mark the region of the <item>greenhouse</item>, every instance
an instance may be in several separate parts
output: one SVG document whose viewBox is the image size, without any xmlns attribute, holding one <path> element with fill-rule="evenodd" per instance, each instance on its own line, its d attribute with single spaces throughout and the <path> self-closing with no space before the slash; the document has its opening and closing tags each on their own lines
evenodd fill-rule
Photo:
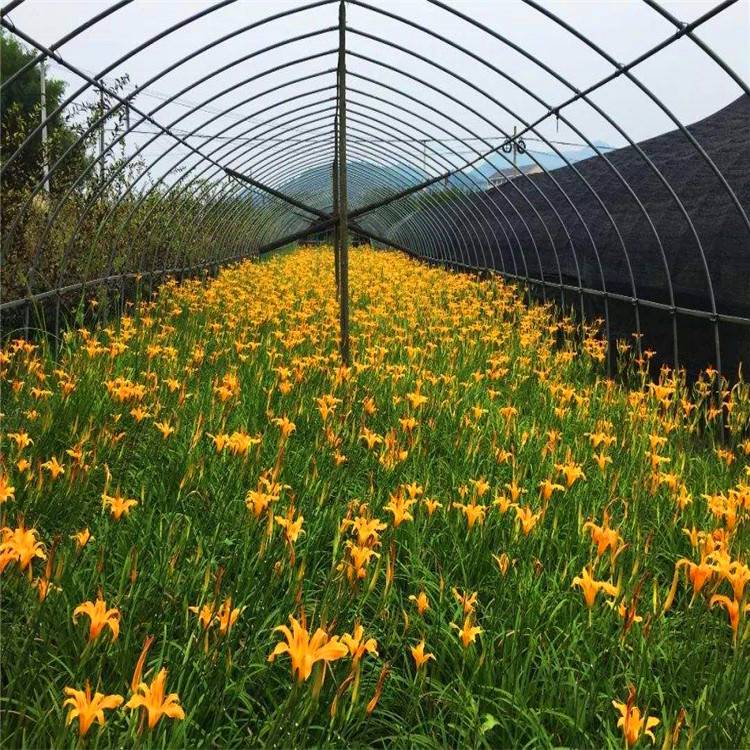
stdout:
<svg viewBox="0 0 750 750">
<path fill-rule="evenodd" d="M 750 743 L 750 90 L 750 5 L 744 0 L 628 0 L 593 4 L 558 0 L 218 0 L 8 0 L 0 11 L 1 216 L 0 337 L 0 627 L 2 632 L 1 747 L 589 747 L 738 748 Z"/>
</svg>

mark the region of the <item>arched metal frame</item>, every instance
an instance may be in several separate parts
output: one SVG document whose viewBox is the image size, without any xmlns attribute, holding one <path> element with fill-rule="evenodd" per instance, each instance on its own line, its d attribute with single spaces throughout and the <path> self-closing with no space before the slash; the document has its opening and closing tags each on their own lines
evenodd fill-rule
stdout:
<svg viewBox="0 0 750 750">
<path fill-rule="evenodd" d="M 610 300 L 632 304 L 634 332 L 641 334 L 641 309 L 663 310 L 671 315 L 672 360 L 679 364 L 677 316 L 705 319 L 712 325 L 716 368 L 722 370 L 720 322 L 750 326 L 750 318 L 720 313 L 704 244 L 690 214 L 667 177 L 619 123 L 591 98 L 593 93 L 621 78 L 630 82 L 676 126 L 720 184 L 750 237 L 749 214 L 712 158 L 675 114 L 636 74 L 636 68 L 682 38 L 691 42 L 749 96 L 749 86 L 694 31 L 739 0 L 725 0 L 687 25 L 652 0 L 641 1 L 675 31 L 624 65 L 537 0 L 518 0 L 611 66 L 611 72 L 582 90 L 553 68 L 499 32 L 440 0 L 425 0 L 433 11 L 515 53 L 570 92 L 563 102 L 551 103 L 481 55 L 424 24 L 361 0 L 318 0 L 301 3 L 231 31 L 186 54 L 125 95 L 105 84 L 105 77 L 167 37 L 182 32 L 238 0 L 221 0 L 155 34 L 90 77 L 60 53 L 71 41 L 135 1 L 118 0 L 47 47 L 13 24 L 7 15 L 27 0 L 11 0 L 0 11 L 0 25 L 39 53 L 9 81 L 51 58 L 83 83 L 38 125 L 0 168 L 1 177 L 49 123 L 91 91 L 103 94 L 110 103 L 37 182 L 4 234 L 3 243 L 13 243 L 35 201 L 69 156 L 125 107 L 136 116 L 94 157 L 66 190 L 52 195 L 28 272 L 27 295 L 1 302 L 0 313 L 24 307 L 27 325 L 33 304 L 54 298 L 56 335 L 63 295 L 143 276 L 153 280 L 176 272 L 181 276 L 264 253 L 325 230 L 335 230 L 343 332 L 348 325 L 345 262 L 348 229 L 424 260 L 470 270 L 488 270 L 558 296 L 563 305 L 576 298 L 583 315 L 586 296 L 602 302 L 606 336 L 610 333 Z M 662 231 L 634 188 L 609 157 L 586 136 L 567 112 L 577 103 L 585 104 L 622 137 L 668 194 L 694 242 L 704 276 L 707 308 L 678 306 Z M 664 275 L 666 303 L 639 293 L 628 247 L 618 223 L 594 185 L 538 127 L 553 117 L 564 123 L 600 159 L 623 192 L 632 200 L 655 243 Z M 608 289 L 601 250 L 575 199 L 533 153 L 527 154 L 546 178 L 540 183 L 521 171 L 508 190 L 489 194 L 474 170 L 499 158 L 514 166 L 502 148 L 526 135 L 532 136 L 563 161 L 605 218 L 624 262 L 628 295 Z M 189 62 L 243 35 L 281 26 L 291 17 L 311 11 L 326 17 L 328 6 L 339 8 L 337 20 L 254 50 L 200 76 L 146 112 L 134 99 Z M 346 24 L 346 5 L 358 7 L 396 24 L 404 33 L 424 35 L 436 49 L 448 50 L 534 102 L 543 114 L 530 120 L 449 67 L 394 41 Z M 165 125 L 157 117 L 167 106 L 245 63 L 254 74 L 211 94 Z M 69 234 L 54 278 L 46 278 L 40 266 L 59 218 L 75 199 L 82 203 L 78 220 Z M 69 261 L 94 210 L 100 214 L 92 241 L 107 260 L 71 283 Z M 127 156 L 86 197 L 79 194 L 82 185 L 130 134 L 145 132 L 150 137 Z M 584 230 L 588 251 L 594 260 L 596 285 L 583 283 L 582 253 L 554 202 L 561 199 Z M 456 88 L 445 87 L 386 61 L 391 51 L 412 60 Z M 530 220 L 541 226 L 556 266 L 552 277 L 547 276 Z M 492 126 L 505 140 L 494 147 L 466 123 L 479 122 Z M 176 226 L 190 226 L 183 249 L 165 252 Z M 213 133 L 210 125 L 249 104 L 255 109 Z M 505 113 L 523 126 L 514 135 L 497 127 L 496 112 Z M 220 108 L 186 132 L 176 129 L 209 106 Z M 124 239 L 137 240 L 142 251 L 123 258 L 119 253 Z M 563 275 L 561 257 L 568 252 L 576 272 L 572 280 Z M 378 58 L 356 50 L 359 38 L 377 46 Z M 309 53 L 310 41 L 337 41 L 324 51 Z M 468 90 L 484 105 L 470 106 L 460 94 Z M 349 67 L 348 61 L 377 70 L 377 77 Z M 260 81 L 265 88 L 247 97 L 242 90 Z M 440 109 L 441 100 L 462 112 L 461 118 Z M 281 64 L 270 62 L 283 51 L 292 57 Z M 342 333 L 342 353 L 348 357 L 348 337 Z M 448 235 L 454 243 L 447 254 L 443 240 Z M 549 210 L 546 220 L 534 201 Z"/>
</svg>

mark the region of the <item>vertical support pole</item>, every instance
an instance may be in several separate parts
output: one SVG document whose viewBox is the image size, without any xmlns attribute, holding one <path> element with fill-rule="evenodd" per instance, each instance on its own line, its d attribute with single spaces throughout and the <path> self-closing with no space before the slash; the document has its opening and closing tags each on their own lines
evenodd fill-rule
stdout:
<svg viewBox="0 0 750 750">
<path fill-rule="evenodd" d="M 47 118 L 46 95 L 46 69 L 44 58 L 40 63 L 40 101 L 42 130 L 41 134 L 44 177 L 44 189 L 48 197 L 50 192 L 49 171 L 49 160 L 48 131 L 46 122 Z"/>
<path fill-rule="evenodd" d="M 102 118 L 99 131 L 99 168 L 101 185 L 104 185 L 105 179 L 104 147 L 104 134 L 105 122 Z M 100 117 L 103 117 L 105 110 L 105 106 L 103 89 L 100 89 Z"/>
<path fill-rule="evenodd" d="M 334 256 L 335 274 L 336 296 L 337 300 L 340 300 L 340 259 L 338 229 L 338 170 L 339 166 L 338 159 L 338 96 L 337 98 L 337 106 L 334 118 L 334 141 L 335 145 L 332 172 L 332 214 L 336 219 L 336 223 L 333 228 L 334 240 Z"/>
<path fill-rule="evenodd" d="M 342 362 L 347 366 L 350 362 L 349 322 L 348 253 L 348 216 L 346 132 L 346 15 L 345 0 L 340 0 L 339 9 L 338 89 L 338 137 L 337 148 L 338 170 L 338 222 L 337 226 L 340 276 L 340 346 Z"/>
</svg>

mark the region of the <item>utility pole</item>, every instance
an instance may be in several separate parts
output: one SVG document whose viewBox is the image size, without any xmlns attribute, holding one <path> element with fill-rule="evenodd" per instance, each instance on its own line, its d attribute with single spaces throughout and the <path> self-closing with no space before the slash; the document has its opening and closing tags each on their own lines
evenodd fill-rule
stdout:
<svg viewBox="0 0 750 750">
<path fill-rule="evenodd" d="M 40 61 L 40 94 L 41 116 L 42 130 L 41 134 L 42 144 L 43 171 L 44 181 L 44 189 L 49 197 L 50 192 L 49 171 L 49 156 L 47 120 L 46 93 L 46 77 L 45 60 Z"/>
<path fill-rule="evenodd" d="M 348 366 L 350 361 L 349 323 L 348 252 L 348 215 L 346 129 L 346 13 L 345 0 L 340 0 L 339 10 L 338 88 L 338 131 L 337 135 L 338 189 L 337 213 L 338 217 L 337 229 L 339 264 L 339 277 L 340 293 L 339 298 L 340 320 L 340 350 L 343 364 Z"/>
</svg>

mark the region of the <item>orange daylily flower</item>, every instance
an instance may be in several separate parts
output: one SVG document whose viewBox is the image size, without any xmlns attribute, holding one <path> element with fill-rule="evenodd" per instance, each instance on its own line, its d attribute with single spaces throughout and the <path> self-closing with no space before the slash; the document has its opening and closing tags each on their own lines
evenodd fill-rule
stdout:
<svg viewBox="0 0 750 750">
<path fill-rule="evenodd" d="M 22 520 L 18 528 L 12 529 L 4 526 L 0 531 L 2 538 L 0 545 L 0 573 L 9 564 L 16 562 L 21 570 L 27 570 L 30 581 L 32 574 L 32 563 L 34 559 L 39 558 L 46 561 L 46 554 L 44 544 L 38 540 L 38 532 L 32 528 L 26 528 Z"/>
<path fill-rule="evenodd" d="M 564 491 L 565 489 L 562 485 L 554 483 L 550 479 L 546 479 L 539 483 L 540 491 L 542 499 L 545 502 L 549 501 L 555 491 Z"/>
<path fill-rule="evenodd" d="M 436 660 L 434 654 L 425 652 L 425 640 L 423 639 L 415 646 L 410 647 L 411 653 L 418 670 L 425 666 L 430 659 Z"/>
<path fill-rule="evenodd" d="M 259 490 L 251 490 L 246 494 L 245 503 L 248 508 L 252 511 L 256 519 L 260 517 L 267 509 L 271 503 L 279 500 L 279 495 L 269 493 Z"/>
<path fill-rule="evenodd" d="M 487 509 L 488 507 L 476 502 L 473 497 L 470 503 L 465 504 L 454 502 L 453 507 L 462 511 L 466 518 L 468 529 L 471 530 L 477 521 L 481 527 L 484 522 Z"/>
<path fill-rule="evenodd" d="M 373 638 L 365 638 L 363 626 L 358 623 L 355 626 L 352 634 L 346 633 L 341 636 L 341 642 L 348 650 L 354 664 L 358 664 L 366 653 L 368 653 L 374 656 L 378 656 L 377 645 L 377 641 Z"/>
<path fill-rule="evenodd" d="M 139 423 L 153 415 L 140 405 L 139 405 L 130 410 L 130 415 L 134 418 L 137 423 Z"/>
<path fill-rule="evenodd" d="M 731 599 L 724 595 L 717 594 L 711 597 L 709 604 L 711 608 L 718 604 L 722 606 L 727 611 L 735 642 L 736 642 L 738 634 L 741 613 L 745 613 L 750 611 L 750 603 L 742 606 L 740 601 L 736 599 Z"/>
<path fill-rule="evenodd" d="M 569 461 L 563 464 L 556 464 L 555 467 L 558 472 L 562 473 L 566 480 L 567 488 L 570 488 L 578 479 L 586 479 L 586 476 L 581 467 L 573 462 Z"/>
<path fill-rule="evenodd" d="M 544 515 L 544 510 L 534 513 L 531 507 L 523 506 L 516 506 L 514 508 L 516 515 L 516 519 L 520 524 L 522 531 L 525 536 L 529 535 Z"/>
<path fill-rule="evenodd" d="M 363 427 L 360 438 L 364 440 L 369 450 L 372 450 L 374 447 L 383 442 L 383 438 L 378 434 L 374 432 L 366 427 Z"/>
<path fill-rule="evenodd" d="M 420 393 L 420 389 L 421 388 L 417 387 L 416 391 L 405 395 L 410 404 L 413 409 L 417 409 L 428 401 L 428 398 L 424 395 Z"/>
<path fill-rule="evenodd" d="M 159 422 L 155 422 L 154 425 L 161 433 L 164 439 L 166 439 L 175 432 L 175 428 L 166 421 L 161 421 Z"/>
<path fill-rule="evenodd" d="M 504 485 L 510 494 L 511 501 L 513 504 L 517 503 L 521 495 L 526 493 L 526 490 L 522 488 L 518 485 L 515 479 L 509 484 Z"/>
<path fill-rule="evenodd" d="M 329 394 L 328 394 L 316 399 L 321 416 L 324 423 L 328 420 L 328 418 L 334 411 L 338 403 L 342 403 L 340 399 L 336 398 Z"/>
<path fill-rule="evenodd" d="M 591 534 L 592 542 L 597 545 L 597 558 L 601 557 L 609 548 L 612 558 L 613 563 L 617 556 L 624 548 L 624 542 L 618 531 L 610 528 L 608 515 L 605 510 L 603 522 L 601 526 L 597 525 L 594 521 L 587 521 L 583 526 L 584 531 L 589 530 Z"/>
<path fill-rule="evenodd" d="M 93 537 L 90 532 L 91 531 L 87 528 L 83 529 L 70 536 L 76 543 L 76 547 L 79 551 L 83 549 Z"/>
<path fill-rule="evenodd" d="M 509 498 L 504 495 L 498 495 L 495 499 L 493 504 L 499 508 L 500 512 L 504 514 L 508 512 L 512 508 L 517 507 L 517 503 L 515 503 Z"/>
<path fill-rule="evenodd" d="M 78 466 L 83 466 L 84 462 L 83 460 L 86 453 L 81 445 L 78 445 L 73 448 L 69 448 L 65 451 L 67 455 L 71 457 L 75 461 Z"/>
<path fill-rule="evenodd" d="M 279 515 L 275 516 L 275 522 L 283 528 L 286 541 L 291 545 L 295 543 L 300 535 L 305 533 L 302 527 L 305 518 L 300 514 L 296 519 L 293 519 L 293 508 L 290 507 L 287 518 Z"/>
<path fill-rule="evenodd" d="M 379 557 L 379 554 L 369 546 L 357 545 L 350 541 L 346 542 L 346 548 L 349 558 L 338 565 L 337 570 L 345 570 L 348 579 L 352 584 L 356 580 L 360 580 L 365 578 L 367 574 L 366 567 L 372 557 Z"/>
<path fill-rule="evenodd" d="M 515 564 L 515 560 L 511 561 L 507 553 L 503 552 L 500 556 L 493 554 L 492 556 L 497 564 L 500 571 L 503 576 L 507 574 L 508 569 L 510 568 L 511 564 Z"/>
<path fill-rule="evenodd" d="M 139 684 L 136 694 L 130 698 L 125 707 L 132 710 L 143 708 L 148 720 L 148 728 L 153 729 L 164 716 L 182 721 L 185 717 L 185 713 L 180 704 L 178 693 L 172 693 L 165 695 L 165 687 L 167 675 L 167 670 L 162 668 L 149 685 L 143 681 Z"/>
<path fill-rule="evenodd" d="M 714 571 L 710 564 L 703 559 L 700 563 L 696 563 L 686 558 L 680 558 L 676 564 L 676 571 L 681 567 L 686 566 L 688 570 L 688 576 L 694 589 L 694 595 L 698 595 L 705 585 L 711 578 L 714 574 Z"/>
<path fill-rule="evenodd" d="M 429 601 L 426 594 L 423 590 L 417 595 L 410 595 L 409 600 L 414 602 L 418 612 L 419 612 L 420 616 L 424 616 L 424 614 L 429 608 Z"/>
<path fill-rule="evenodd" d="M 733 590 L 734 598 L 738 601 L 742 600 L 745 588 L 750 580 L 750 567 L 735 560 L 730 563 L 727 570 L 721 574 L 730 584 Z"/>
<path fill-rule="evenodd" d="M 0 505 L 15 498 L 15 487 L 11 486 L 9 479 L 4 473 L 0 473 Z"/>
<path fill-rule="evenodd" d="M 410 499 L 416 499 L 423 495 L 424 491 L 422 487 L 415 482 L 410 483 L 401 485 L 402 488 L 406 493 Z"/>
<path fill-rule="evenodd" d="M 75 608 L 73 615 L 73 622 L 76 623 L 79 615 L 83 614 L 89 617 L 90 621 L 89 634 L 88 638 L 89 642 L 96 640 L 106 626 L 111 630 L 113 640 L 117 639 L 119 635 L 120 617 L 120 611 L 115 608 L 107 609 L 105 600 L 98 596 L 97 602 L 87 601 Z"/>
<path fill-rule="evenodd" d="M 457 630 L 464 649 L 468 648 L 469 645 L 475 642 L 477 636 L 483 632 L 481 628 L 476 626 L 471 626 L 471 615 L 467 615 L 464 620 L 463 626 L 460 626 L 455 623 L 451 623 L 451 627 Z"/>
<path fill-rule="evenodd" d="M 600 445 L 603 445 L 610 448 L 612 445 L 617 443 L 617 438 L 602 431 L 593 433 L 584 433 L 585 436 L 589 437 L 591 445 L 594 450 L 598 449 Z"/>
<path fill-rule="evenodd" d="M 219 631 L 222 636 L 226 636 L 242 612 L 244 608 L 232 608 L 232 599 L 230 595 L 222 604 L 216 614 L 216 620 L 219 626 Z"/>
<path fill-rule="evenodd" d="M 23 431 L 20 431 L 15 433 L 8 433 L 7 437 L 13 440 L 16 444 L 19 450 L 23 450 L 34 442 L 29 436 L 27 432 Z"/>
<path fill-rule="evenodd" d="M 261 443 L 261 438 L 257 436 L 253 436 L 241 431 L 235 431 L 227 437 L 226 444 L 226 449 L 235 456 L 248 456 L 250 448 Z"/>
<path fill-rule="evenodd" d="M 137 500 L 123 497 L 119 490 L 112 497 L 105 492 L 101 494 L 102 503 L 104 508 L 108 508 L 115 520 L 119 520 L 124 515 L 128 515 L 131 509 L 139 504 Z"/>
<path fill-rule="evenodd" d="M 399 418 L 399 422 L 402 428 L 405 432 L 410 433 L 414 431 L 419 424 L 419 423 L 414 417 L 411 416 L 403 418 Z"/>
<path fill-rule="evenodd" d="M 370 416 L 374 415 L 377 411 L 377 407 L 375 402 L 373 398 L 369 396 L 362 400 L 363 409 L 366 414 Z"/>
<path fill-rule="evenodd" d="M 465 616 L 469 615 L 475 611 L 478 596 L 477 592 L 468 593 L 468 592 L 461 593 L 457 588 L 453 587 L 452 592 L 458 603 L 461 604 Z"/>
<path fill-rule="evenodd" d="M 65 687 L 64 692 L 67 697 L 63 703 L 63 707 L 70 706 L 66 720 L 66 725 L 71 724 L 77 717 L 79 722 L 79 733 L 81 737 L 85 736 L 94 722 L 98 722 L 102 727 L 105 723 L 104 711 L 118 708 L 123 703 L 124 698 L 118 694 L 107 695 L 97 692 L 92 697 L 90 683 L 87 681 L 84 691 L 69 687 Z"/>
<path fill-rule="evenodd" d="M 189 611 L 197 615 L 200 626 L 206 631 L 214 622 L 215 606 L 211 603 L 206 603 L 201 606 L 195 605 L 190 605 L 188 608 Z"/>
<path fill-rule="evenodd" d="M 405 499 L 400 492 L 395 495 L 390 494 L 390 502 L 383 507 L 393 514 L 393 526 L 396 528 L 405 521 L 412 521 L 413 517 L 409 510 L 417 501 L 414 499 Z"/>
<path fill-rule="evenodd" d="M 477 480 L 470 479 L 469 482 L 474 485 L 475 490 L 476 494 L 479 498 L 483 497 L 490 488 L 490 484 L 482 477 Z"/>
<path fill-rule="evenodd" d="M 607 465 L 612 463 L 612 459 L 603 451 L 599 452 L 592 455 L 598 467 L 601 472 L 605 472 Z"/>
<path fill-rule="evenodd" d="M 365 515 L 361 515 L 354 519 L 345 519 L 342 522 L 342 531 L 350 527 L 357 534 L 357 543 L 360 545 L 370 545 L 374 542 L 377 542 L 380 532 L 386 529 L 388 525 L 375 518 L 369 518 Z"/>
<path fill-rule="evenodd" d="M 631 687 L 627 703 L 612 701 L 612 705 L 621 714 L 617 724 L 622 730 L 627 748 L 634 746 L 642 736 L 648 736 L 654 743 L 655 737 L 651 730 L 660 723 L 659 719 L 641 714 L 640 709 L 634 705 L 635 697 L 635 688 Z"/>
<path fill-rule="evenodd" d="M 285 439 L 289 437 L 296 430 L 296 426 L 294 422 L 291 422 L 288 418 L 284 416 L 285 417 L 278 417 L 273 419 L 274 424 L 280 428 L 282 436 Z"/>
<path fill-rule="evenodd" d="M 59 463 L 58 458 L 53 456 L 51 459 L 41 464 L 41 467 L 48 470 L 53 480 L 59 476 L 65 473 L 65 468 L 63 464 Z"/>
<path fill-rule="evenodd" d="M 592 577 L 591 572 L 587 566 L 582 571 L 581 577 L 575 577 L 571 586 L 580 588 L 582 592 L 586 606 L 590 609 L 594 606 L 597 594 L 602 590 L 607 596 L 617 597 L 619 591 L 613 584 L 603 581 L 597 581 Z"/>
<path fill-rule="evenodd" d="M 282 633 L 287 642 L 279 642 L 268 657 L 269 662 L 274 661 L 276 657 L 282 654 L 288 654 L 290 658 L 292 671 L 300 684 L 309 678 L 314 664 L 319 661 L 330 662 L 343 658 L 349 651 L 346 645 L 340 642 L 338 636 L 330 637 L 323 628 L 318 628 L 312 636 L 304 625 L 290 615 L 291 629 L 284 625 L 277 626 L 274 630 Z"/>
</svg>

